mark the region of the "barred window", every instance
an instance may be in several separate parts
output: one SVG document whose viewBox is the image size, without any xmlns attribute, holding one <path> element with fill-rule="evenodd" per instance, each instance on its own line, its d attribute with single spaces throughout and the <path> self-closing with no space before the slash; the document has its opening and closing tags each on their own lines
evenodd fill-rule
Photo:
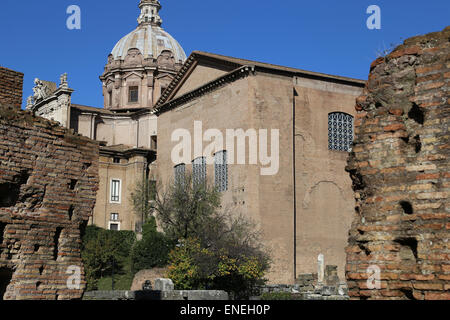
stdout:
<svg viewBox="0 0 450 320">
<path fill-rule="evenodd" d="M 339 112 L 334 112 L 328 114 L 328 149 L 332 150 L 345 151 L 351 151 L 352 146 L 353 142 L 353 116 L 345 113 Z"/>
<path fill-rule="evenodd" d="M 200 157 L 193 160 L 193 182 L 194 186 L 200 184 L 202 184 L 206 182 L 206 158 L 204 157 Z"/>
<path fill-rule="evenodd" d="M 219 192 L 223 192 L 228 190 L 228 173 L 227 156 L 227 152 L 226 150 L 215 153 L 215 185 Z"/>
<path fill-rule="evenodd" d="M 185 164 L 183 163 L 174 167 L 175 173 L 175 184 L 184 183 L 185 179 Z"/>
</svg>

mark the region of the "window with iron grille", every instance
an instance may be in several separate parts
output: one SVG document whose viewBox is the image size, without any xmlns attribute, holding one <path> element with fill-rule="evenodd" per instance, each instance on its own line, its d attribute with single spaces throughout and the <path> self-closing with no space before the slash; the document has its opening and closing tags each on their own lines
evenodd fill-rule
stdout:
<svg viewBox="0 0 450 320">
<path fill-rule="evenodd" d="M 226 150 L 215 153 L 215 185 L 219 192 L 223 192 L 228 190 L 228 173 L 227 156 L 227 152 Z"/>
<path fill-rule="evenodd" d="M 206 181 L 206 158 L 204 157 L 200 157 L 193 160 L 193 182 L 194 186 L 198 185 L 199 184 L 204 184 Z"/>
<path fill-rule="evenodd" d="M 132 86 L 130 87 L 129 88 L 129 102 L 138 102 L 138 96 L 139 90 L 138 86 Z"/>
<path fill-rule="evenodd" d="M 353 116 L 345 113 L 339 112 L 334 112 L 328 114 L 328 149 L 330 150 L 345 151 L 349 152 L 351 150 L 353 142 Z"/>
<path fill-rule="evenodd" d="M 183 163 L 174 167 L 175 173 L 175 184 L 184 183 L 185 179 L 185 164 Z"/>
<path fill-rule="evenodd" d="M 112 180 L 111 183 L 111 202 L 120 202 L 120 180 Z"/>
</svg>

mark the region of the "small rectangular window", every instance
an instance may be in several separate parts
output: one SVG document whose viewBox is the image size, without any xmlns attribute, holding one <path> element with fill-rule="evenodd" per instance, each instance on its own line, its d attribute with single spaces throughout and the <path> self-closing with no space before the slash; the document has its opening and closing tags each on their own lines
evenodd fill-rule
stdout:
<svg viewBox="0 0 450 320">
<path fill-rule="evenodd" d="M 130 87 L 129 88 L 129 102 L 131 103 L 138 102 L 139 90 L 138 86 L 132 86 Z"/>
<path fill-rule="evenodd" d="M 110 223 L 109 226 L 109 230 L 118 231 L 119 231 L 119 224 L 117 223 Z"/>
<path fill-rule="evenodd" d="M 120 158 L 114 157 L 113 159 L 113 163 L 118 164 L 120 164 Z"/>
<path fill-rule="evenodd" d="M 111 213 L 110 221 L 119 221 L 119 214 L 117 213 Z"/>
<path fill-rule="evenodd" d="M 120 202 L 120 180 L 112 180 L 111 183 L 111 202 Z"/>
</svg>

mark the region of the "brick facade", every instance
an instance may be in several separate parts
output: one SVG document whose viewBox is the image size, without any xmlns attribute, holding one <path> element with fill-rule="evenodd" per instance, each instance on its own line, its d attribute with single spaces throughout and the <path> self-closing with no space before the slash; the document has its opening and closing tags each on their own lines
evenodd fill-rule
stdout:
<svg viewBox="0 0 450 320">
<path fill-rule="evenodd" d="M 357 117 L 355 125 L 355 146 L 349 158 L 347 169 L 350 173 L 357 203 L 347 249 L 346 276 L 349 288 L 349 296 L 354 299 L 418 299 L 423 300 L 450 299 L 450 252 L 449 241 L 450 229 L 449 210 L 450 172 L 448 158 L 450 154 L 449 143 L 450 103 L 449 92 L 450 70 L 450 26 L 446 30 L 409 39 L 387 56 L 374 61 L 364 93 L 357 100 Z M 374 274 L 368 271 L 368 266 L 377 266 L 381 270 L 379 286 L 374 288 L 375 282 L 371 281 Z"/>
<path fill-rule="evenodd" d="M 97 142 L 81 136 L 59 126 L 54 122 L 32 116 L 30 113 L 11 107 L 0 106 L 0 262 L 0 296 L 7 300 L 22 299 L 74 299 L 81 298 L 85 286 L 84 273 L 80 253 L 80 235 L 92 213 L 98 187 L 98 162 L 99 154 Z M 81 271 L 80 288 L 67 287 L 69 277 L 74 275 L 69 266 L 79 267 Z M 69 284 L 76 286 L 76 281 L 69 281 Z"/>
<path fill-rule="evenodd" d="M 17 72 L 0 66 L 0 104 L 12 105 L 20 109 L 22 104 L 23 76 L 24 77 L 23 73 Z"/>
</svg>

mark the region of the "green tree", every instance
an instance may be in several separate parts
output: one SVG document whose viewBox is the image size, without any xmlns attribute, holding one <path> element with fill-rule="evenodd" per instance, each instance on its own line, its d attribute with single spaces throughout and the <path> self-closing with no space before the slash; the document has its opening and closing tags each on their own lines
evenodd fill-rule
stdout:
<svg viewBox="0 0 450 320">
<path fill-rule="evenodd" d="M 210 183 L 198 184 L 192 183 L 192 176 L 186 176 L 184 180 L 169 186 L 162 191 L 160 187 L 155 190 L 155 209 L 157 213 L 157 217 L 167 235 L 179 243 L 169 256 L 169 275 L 178 289 L 222 289 L 234 293 L 237 298 L 244 298 L 249 296 L 255 287 L 263 283 L 265 271 L 269 268 L 270 259 L 261 244 L 259 231 L 254 223 L 231 208 L 225 209 L 221 207 L 221 194 Z"/>
<path fill-rule="evenodd" d="M 157 217 L 167 235 L 175 240 L 184 239 L 191 237 L 196 237 L 206 231 L 206 226 L 210 225 L 210 222 L 216 218 L 216 213 L 220 207 L 221 201 L 220 193 L 213 187 L 208 184 L 193 183 L 191 175 L 187 175 L 183 181 L 176 182 L 172 183 L 164 189 L 160 186 L 155 186 L 154 197 L 154 208 L 157 214 Z"/>
</svg>

